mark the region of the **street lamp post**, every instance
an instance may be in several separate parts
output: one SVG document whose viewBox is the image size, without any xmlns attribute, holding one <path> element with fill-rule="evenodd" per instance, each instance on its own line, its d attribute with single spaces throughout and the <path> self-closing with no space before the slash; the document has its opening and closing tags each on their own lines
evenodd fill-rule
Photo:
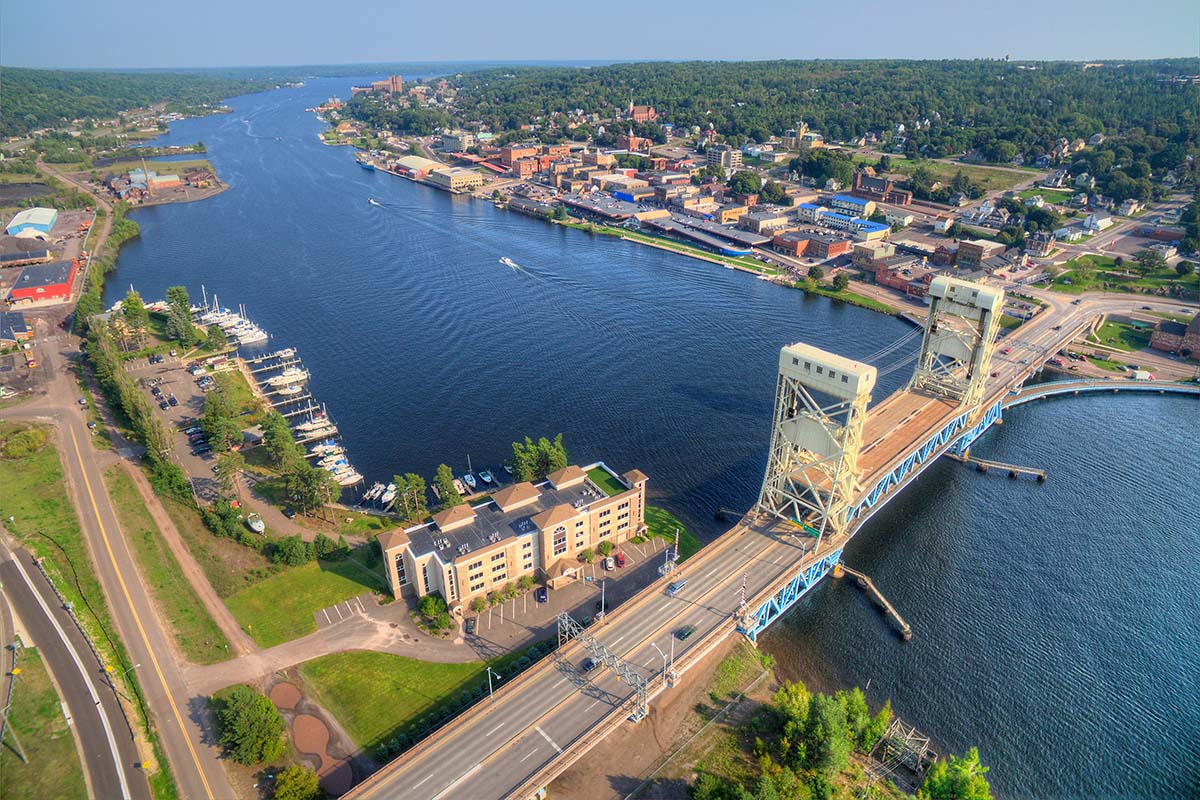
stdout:
<svg viewBox="0 0 1200 800">
<path fill-rule="evenodd" d="M 502 677 L 498 673 L 494 673 L 489 664 L 486 671 L 487 671 L 489 686 L 489 700 L 493 699 L 493 675 L 498 682 Z"/>
<path fill-rule="evenodd" d="M 664 686 L 666 686 L 667 674 L 668 669 L 667 662 L 667 655 L 659 648 L 655 642 L 650 642 L 650 646 L 654 648 L 659 654 L 663 662 L 662 674 Z"/>
</svg>

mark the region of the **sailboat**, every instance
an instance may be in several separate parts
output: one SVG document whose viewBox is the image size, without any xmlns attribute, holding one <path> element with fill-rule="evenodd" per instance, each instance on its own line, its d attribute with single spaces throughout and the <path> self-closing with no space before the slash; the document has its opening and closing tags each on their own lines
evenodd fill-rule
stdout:
<svg viewBox="0 0 1200 800">
<path fill-rule="evenodd" d="M 468 453 L 468 470 L 462 477 L 463 482 L 473 491 L 475 490 L 478 484 L 476 479 L 472 472 L 470 457 Z"/>
</svg>

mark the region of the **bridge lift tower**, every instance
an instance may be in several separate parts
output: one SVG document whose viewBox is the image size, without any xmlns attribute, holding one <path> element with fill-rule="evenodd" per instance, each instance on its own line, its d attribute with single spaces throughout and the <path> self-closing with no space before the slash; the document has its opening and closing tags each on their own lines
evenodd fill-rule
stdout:
<svg viewBox="0 0 1200 800">
<path fill-rule="evenodd" d="M 824 535 L 841 536 L 847 532 L 849 508 L 859 489 L 857 462 L 869 400 L 878 376 L 876 368 L 799 342 L 781 349 L 770 450 L 767 467 L 756 510 L 788 521 L 820 539 Z"/>
<path fill-rule="evenodd" d="M 940 275 L 933 280 L 929 288 L 930 308 L 925 324 L 922 345 L 910 388 L 923 390 L 955 400 L 963 407 L 974 410 L 980 403 L 988 377 L 1005 296 L 1003 290 Z"/>
</svg>

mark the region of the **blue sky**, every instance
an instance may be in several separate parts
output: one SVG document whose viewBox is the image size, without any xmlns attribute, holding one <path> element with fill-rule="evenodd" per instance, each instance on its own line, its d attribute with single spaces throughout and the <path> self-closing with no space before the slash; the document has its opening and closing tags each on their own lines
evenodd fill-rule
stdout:
<svg viewBox="0 0 1200 800">
<path fill-rule="evenodd" d="M 1008 0 L 999 3 L 970 0 L 824 2 L 796 0 L 732 3 L 725 0 L 628 1 L 462 0 L 442 6 L 431 2 L 331 3 L 326 0 L 157 0 L 58 0 L 48 5 L 27 0 L 0 0 L 0 64 L 19 66 L 60 67 L 184 67 L 460 60 L 871 58 L 991 58 L 1084 60 L 1196 56 L 1200 37 L 1200 1 L 1158 0 L 1133 5 L 1126 0 Z"/>
</svg>

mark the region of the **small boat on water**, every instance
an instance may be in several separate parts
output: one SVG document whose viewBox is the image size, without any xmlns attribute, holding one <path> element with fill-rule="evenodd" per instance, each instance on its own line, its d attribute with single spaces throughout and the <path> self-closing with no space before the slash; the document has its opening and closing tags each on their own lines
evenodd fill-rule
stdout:
<svg viewBox="0 0 1200 800">
<path fill-rule="evenodd" d="M 247 345 L 265 341 L 270 337 L 264 330 L 256 326 L 252 325 L 237 336 L 238 340 L 240 344 Z"/>
<path fill-rule="evenodd" d="M 369 205 L 370 204 L 378 207 L 382 207 L 382 204 L 376 200 L 372 197 L 373 198 L 368 198 Z"/>
<path fill-rule="evenodd" d="M 302 439 L 311 439 L 335 436 L 339 432 L 336 426 L 328 423 L 324 426 L 307 431 L 296 431 L 297 436 Z"/>
<path fill-rule="evenodd" d="M 303 391 L 303 387 L 298 384 L 294 384 L 278 389 L 277 389 L 275 393 L 281 395 L 294 395 Z"/>
<path fill-rule="evenodd" d="M 462 480 L 468 488 L 473 491 L 477 488 L 478 483 L 475 477 L 472 473 L 468 472 L 462 476 Z"/>
<path fill-rule="evenodd" d="M 389 483 L 386 488 L 386 490 L 380 499 L 381 504 L 386 507 L 394 501 L 397 493 L 397 486 L 393 483 Z"/>
<path fill-rule="evenodd" d="M 465 486 L 462 481 L 458 479 L 454 479 L 453 484 L 455 490 L 461 495 L 466 495 L 467 491 Z"/>
<path fill-rule="evenodd" d="M 309 379 L 309 373 L 304 369 L 293 366 L 289 366 L 283 370 L 280 374 L 267 379 L 265 383 L 271 386 L 277 386 L 295 383 Z"/>
<path fill-rule="evenodd" d="M 510 463 L 505 462 L 502 466 L 505 472 L 511 476 L 513 475 L 513 469 Z"/>
<path fill-rule="evenodd" d="M 494 479 L 492 474 L 489 470 L 483 469 L 478 473 L 478 477 L 486 484 L 490 484 L 493 483 Z"/>
<path fill-rule="evenodd" d="M 340 453 L 332 453 L 320 459 L 317 463 L 323 468 L 335 467 L 340 464 L 346 464 L 344 452 Z"/>
<path fill-rule="evenodd" d="M 384 489 L 384 484 L 377 482 L 362 495 L 362 502 L 364 502 L 378 498 Z"/>
<path fill-rule="evenodd" d="M 506 257 L 499 258 L 500 263 L 511 268 L 517 269 L 520 266 L 510 258 Z"/>
<path fill-rule="evenodd" d="M 305 432 L 312 431 L 327 426 L 329 422 L 325 415 L 318 413 L 313 418 L 306 422 L 294 426 L 294 431 Z"/>
<path fill-rule="evenodd" d="M 352 486 L 363 481 L 363 476 L 352 468 L 349 472 L 343 473 L 340 475 L 335 475 L 335 478 L 340 485 L 345 486 Z"/>
<path fill-rule="evenodd" d="M 296 352 L 294 348 L 286 348 L 276 352 L 274 356 L 280 359 L 285 359 L 289 358 L 294 357 Z"/>
</svg>

